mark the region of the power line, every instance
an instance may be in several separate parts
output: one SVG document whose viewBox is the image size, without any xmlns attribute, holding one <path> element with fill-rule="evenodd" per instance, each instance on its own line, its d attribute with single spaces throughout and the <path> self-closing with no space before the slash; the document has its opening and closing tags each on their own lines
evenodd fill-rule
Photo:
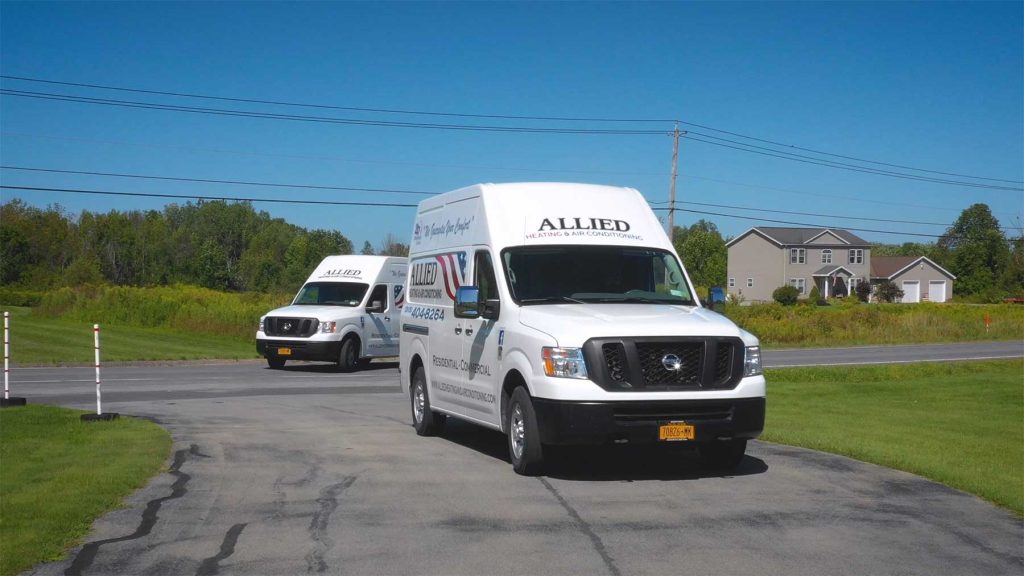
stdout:
<svg viewBox="0 0 1024 576">
<path fill-rule="evenodd" d="M 1009 191 L 1024 191 L 1024 188 L 967 182 L 928 177 L 852 165 L 774 150 L 712 136 L 708 136 L 734 145 L 691 137 L 692 132 L 687 132 L 686 139 L 745 152 L 816 165 L 845 170 L 911 180 L 976 188 Z M 761 150 L 772 150 L 770 152 Z"/>
<path fill-rule="evenodd" d="M 133 192 L 120 192 L 100 190 L 15 186 L 0 184 L 0 189 L 83 194 L 161 198 L 208 200 L 294 204 L 329 205 L 414 208 L 417 204 L 336 201 L 324 201 L 266 198 L 253 198 L 203 195 L 191 195 Z"/>
<path fill-rule="evenodd" d="M 910 166 L 877 161 L 828 152 L 779 142 L 720 129 L 704 125 L 681 121 L 683 125 L 692 126 L 759 142 L 770 144 L 780 147 L 793 149 L 860 162 L 936 174 L 982 180 L 1020 184 L 1024 184 L 1024 181 L 975 176 L 966 174 L 937 171 Z M 705 135 L 710 138 L 718 138 L 710 135 Z"/>
<path fill-rule="evenodd" d="M 217 96 L 205 94 L 152 90 L 98 84 L 61 81 L 10 75 L 0 75 L 3 79 L 45 84 L 118 91 L 124 92 L 233 102 L 320 109 L 427 116 L 517 120 L 577 122 L 644 123 L 678 123 L 779 147 L 792 149 L 864 163 L 955 177 L 1019 184 L 1024 184 L 1024 181 L 995 178 L 925 169 L 907 165 L 884 162 L 824 151 L 812 148 L 798 146 L 678 119 L 574 117 L 484 114 L 424 111 L 344 106 L 259 99 Z M 720 138 L 710 135 L 704 135 L 709 138 Z"/>
<path fill-rule="evenodd" d="M 801 222 L 786 221 L 731 214 L 680 208 L 675 209 L 679 211 L 697 214 L 717 216 L 752 221 L 775 223 L 815 228 L 834 229 L 849 230 L 853 231 L 900 235 L 935 238 L 941 238 L 942 235 L 927 234 L 906 232 L 896 232 L 892 231 L 840 226 L 834 226 Z M 667 211 L 669 208 L 651 208 L 655 211 Z"/>
<path fill-rule="evenodd" d="M 0 78 L 55 85 L 92 88 L 137 93 L 235 102 L 349 111 L 428 116 L 493 119 L 528 120 L 578 122 L 643 123 L 672 123 L 673 119 L 649 119 L 603 118 L 543 116 L 483 114 L 460 113 L 357 107 L 244 98 L 215 96 L 203 94 L 150 90 L 104 85 L 58 81 L 7 75 L 0 75 Z"/>
<path fill-rule="evenodd" d="M 0 165 L 0 169 L 49 173 L 71 174 L 110 177 L 206 183 L 286 188 L 294 188 L 324 190 L 386 193 L 420 195 L 435 195 L 438 193 L 418 191 L 372 188 L 347 187 L 301 184 L 273 183 L 232 180 L 210 179 L 178 177 L 132 174 L 38 168 Z"/>
<path fill-rule="evenodd" d="M 261 187 L 292 188 L 320 190 L 388 193 L 430 196 L 440 194 L 435 192 L 373 188 L 350 187 L 283 183 L 274 183 L 234 180 L 165 176 L 89 171 L 84 171 L 0 165 L 0 169 L 46 173 L 70 174 L 109 177 L 205 183 L 257 186 Z M 728 205 L 690 201 L 681 201 L 677 203 L 689 205 L 783 214 L 891 223 L 942 226 L 948 228 L 952 224 L 944 223 L 874 218 L 793 211 L 777 210 L 744 206 Z M 649 202 L 652 206 L 669 204 L 668 201 Z M 1004 226 L 1003 229 L 1019 229 L 1019 227 Z"/>
<path fill-rule="evenodd" d="M 100 190 L 15 186 L 0 184 L 0 189 L 66 193 L 106 195 L 134 197 L 166 198 L 250 202 L 259 202 L 293 204 L 331 205 L 416 208 L 416 204 L 364 202 L 322 201 L 268 198 L 255 198 L 197 195 L 166 194 L 137 192 L 120 192 Z M 830 226 L 768 219 L 706 211 L 679 208 L 675 210 L 691 213 L 726 217 L 752 221 L 767 222 L 821 228 L 834 228 L 865 232 L 938 238 L 942 235 L 937 235 L 879 230 L 838 226 Z M 667 211 L 669 208 L 651 208 L 656 211 Z"/>
<path fill-rule="evenodd" d="M 333 124 L 409 128 L 486 132 L 604 135 L 660 135 L 670 133 L 664 130 L 608 129 L 527 127 L 424 123 L 311 116 L 212 108 L 207 108 L 99 98 L 5 89 L 0 89 L 0 94 L 11 96 L 48 100 L 102 105 L 115 107 L 184 112 L 208 115 L 227 116 Z"/>
<path fill-rule="evenodd" d="M 284 154 L 213 148 L 151 144 L 90 138 L 50 135 L 0 130 L 0 134 L 19 137 L 50 139 L 156 149 L 175 150 L 190 152 L 211 153 L 273 158 L 281 158 L 366 164 L 377 164 L 440 168 L 448 168 L 474 170 L 486 170 L 520 172 L 534 172 L 568 174 L 594 174 L 644 176 L 667 176 L 668 172 L 634 172 L 517 167 L 433 163 L 372 159 L 359 159 L 334 156 L 320 156 L 293 154 Z M 682 177 L 701 178 L 696 176 L 686 176 Z"/>
</svg>

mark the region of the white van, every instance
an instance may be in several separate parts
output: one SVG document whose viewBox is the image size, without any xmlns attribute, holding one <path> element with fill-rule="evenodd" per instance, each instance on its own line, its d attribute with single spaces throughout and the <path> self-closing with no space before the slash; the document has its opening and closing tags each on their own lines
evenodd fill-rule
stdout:
<svg viewBox="0 0 1024 576">
<path fill-rule="evenodd" d="M 547 445 L 693 441 L 706 461 L 716 467 L 735 467 L 743 457 L 747 441 L 762 432 L 765 410 L 765 387 L 757 338 L 701 304 L 675 251 L 643 196 L 634 189 L 569 183 L 479 184 L 424 200 L 418 207 L 411 243 L 407 303 L 401 315 L 400 369 L 402 390 L 409 395 L 414 426 L 420 436 L 438 433 L 449 415 L 506 433 L 514 471 L 523 474 L 541 473 Z"/>
<path fill-rule="evenodd" d="M 408 258 L 381 256 L 342 255 L 326 257 L 312 273 L 289 306 L 272 310 L 260 319 L 256 340 L 257 352 L 265 357 L 270 368 L 282 368 L 288 360 L 313 360 L 334 362 L 340 370 L 349 371 L 375 357 L 398 356 L 398 331 L 400 311 L 405 302 L 404 287 Z"/>
</svg>

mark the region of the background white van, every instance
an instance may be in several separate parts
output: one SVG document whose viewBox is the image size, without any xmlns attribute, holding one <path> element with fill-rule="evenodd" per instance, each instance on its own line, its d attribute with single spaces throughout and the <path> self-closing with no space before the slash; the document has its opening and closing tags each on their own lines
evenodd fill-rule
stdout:
<svg viewBox="0 0 1024 576">
<path fill-rule="evenodd" d="M 567 183 L 480 184 L 424 200 L 418 207 L 411 243 L 407 303 L 402 313 L 400 360 L 402 390 L 409 395 L 414 426 L 420 435 L 436 434 L 450 415 L 506 433 L 515 471 L 532 475 L 542 471 L 546 445 L 594 443 L 693 442 L 710 465 L 733 468 L 743 459 L 747 439 L 758 437 L 764 425 L 765 381 L 761 371 L 758 340 L 722 316 L 702 306 L 675 251 L 643 196 L 634 189 Z"/>
<path fill-rule="evenodd" d="M 334 362 L 340 370 L 351 370 L 375 357 L 397 356 L 399 340 L 398 333 L 400 311 L 405 302 L 404 287 L 407 271 L 407 258 L 381 256 L 343 255 L 326 257 L 312 273 L 289 306 L 272 310 L 261 318 L 256 338 L 257 352 L 265 357 L 270 368 L 282 368 L 288 360 L 313 360 Z"/>
</svg>

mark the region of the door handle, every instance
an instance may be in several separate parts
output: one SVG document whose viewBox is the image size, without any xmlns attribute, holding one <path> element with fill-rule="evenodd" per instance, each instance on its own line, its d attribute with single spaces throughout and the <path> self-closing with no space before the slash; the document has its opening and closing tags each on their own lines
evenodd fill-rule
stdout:
<svg viewBox="0 0 1024 576">
<path fill-rule="evenodd" d="M 455 332 L 457 335 L 461 335 L 462 331 L 462 327 L 460 326 L 456 326 L 455 328 Z"/>
<path fill-rule="evenodd" d="M 466 330 L 466 334 L 467 336 L 471 336 L 473 333 L 473 328 L 471 327 L 467 327 Z"/>
<path fill-rule="evenodd" d="M 386 316 L 384 318 L 385 321 L 390 321 L 390 317 Z"/>
</svg>

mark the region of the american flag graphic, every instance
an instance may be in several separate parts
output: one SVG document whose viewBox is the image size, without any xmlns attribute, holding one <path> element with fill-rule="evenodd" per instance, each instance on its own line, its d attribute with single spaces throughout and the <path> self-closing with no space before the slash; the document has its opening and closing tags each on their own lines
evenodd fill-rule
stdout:
<svg viewBox="0 0 1024 576">
<path fill-rule="evenodd" d="M 455 300 L 455 291 L 465 282 L 466 254 L 463 252 L 458 252 L 439 255 L 435 257 L 441 267 L 441 274 L 443 279 L 446 292 L 450 299 Z"/>
<path fill-rule="evenodd" d="M 395 296 L 395 308 L 401 309 L 404 305 L 405 301 L 404 286 L 394 286 Z"/>
</svg>

